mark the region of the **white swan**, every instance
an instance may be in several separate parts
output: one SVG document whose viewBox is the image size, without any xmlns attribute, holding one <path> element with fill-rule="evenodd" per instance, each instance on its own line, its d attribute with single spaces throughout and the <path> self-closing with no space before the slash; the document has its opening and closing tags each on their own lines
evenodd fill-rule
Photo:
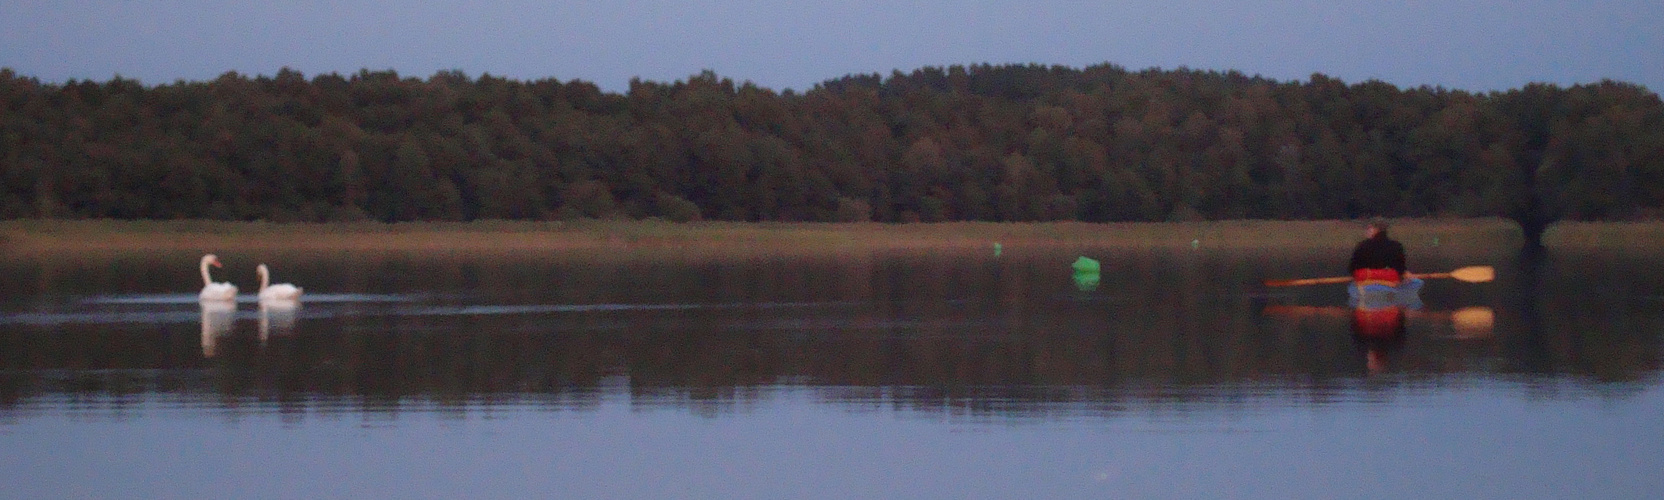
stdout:
<svg viewBox="0 0 1664 500">
<path fill-rule="evenodd" d="M 302 293 L 302 288 L 287 283 L 269 284 L 269 269 L 264 263 L 257 265 L 257 272 L 260 282 L 260 288 L 258 294 L 259 300 L 263 302 L 274 301 L 298 301 Z"/>
<path fill-rule="evenodd" d="M 211 280 L 209 272 L 209 266 L 222 267 L 222 265 L 214 254 L 207 254 L 202 257 L 200 264 L 200 270 L 204 285 L 199 295 L 199 301 L 235 301 L 238 290 L 236 286 L 228 282 L 216 283 Z"/>
</svg>

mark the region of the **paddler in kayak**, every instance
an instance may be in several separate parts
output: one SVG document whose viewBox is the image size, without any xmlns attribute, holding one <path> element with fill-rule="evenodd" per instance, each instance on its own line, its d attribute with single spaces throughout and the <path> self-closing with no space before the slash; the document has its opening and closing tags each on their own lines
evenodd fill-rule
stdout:
<svg viewBox="0 0 1664 500">
<path fill-rule="evenodd" d="M 1348 270 L 1357 286 L 1376 284 L 1396 287 L 1406 276 L 1406 259 L 1404 246 L 1387 236 L 1388 224 L 1383 220 L 1378 219 L 1369 223 L 1365 231 L 1365 239 L 1356 245 L 1351 257 Z"/>
<path fill-rule="evenodd" d="M 1354 300 L 1352 327 L 1355 342 L 1365 354 L 1367 367 L 1371 373 L 1383 371 L 1386 367 L 1388 354 L 1404 343 L 1406 308 L 1393 292 L 1379 298 L 1385 300 L 1367 300 L 1364 293 L 1365 287 L 1374 288 L 1384 286 L 1396 291 L 1398 286 L 1406 280 L 1416 280 L 1407 274 L 1404 246 L 1387 235 L 1388 225 L 1384 220 L 1377 219 L 1370 222 L 1365 229 L 1365 239 L 1356 245 L 1349 264 L 1349 271 L 1353 278 Z"/>
</svg>

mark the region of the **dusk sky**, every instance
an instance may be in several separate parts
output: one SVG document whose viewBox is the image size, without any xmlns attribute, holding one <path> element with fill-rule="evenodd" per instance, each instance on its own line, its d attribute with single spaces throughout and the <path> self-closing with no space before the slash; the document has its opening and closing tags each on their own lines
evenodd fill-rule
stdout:
<svg viewBox="0 0 1664 500">
<path fill-rule="evenodd" d="M 416 0 L 412 1 L 318 0 L 263 2 L 204 0 L 0 0 L 0 66 L 50 82 L 78 79 L 106 80 L 117 74 L 149 84 L 211 79 L 227 71 L 269 76 L 285 66 L 311 75 L 388 69 L 419 78 L 450 69 L 522 79 L 583 79 L 614 92 L 624 90 L 630 77 L 669 83 L 710 68 L 722 76 L 775 89 L 799 89 L 842 75 L 964 64 L 1040 63 L 1078 67 L 1107 62 L 1130 68 L 1234 70 L 1281 80 L 1305 80 L 1315 71 L 1353 83 L 1374 78 L 1404 87 L 1430 85 L 1479 91 L 1503 90 L 1538 81 L 1566 85 L 1613 79 L 1664 90 L 1664 3 L 1657 0 L 1556 1 L 1474 0 L 1383 2 L 1377 0 L 1119 1 L 889 1 L 621 0 L 604 2 Z"/>
</svg>

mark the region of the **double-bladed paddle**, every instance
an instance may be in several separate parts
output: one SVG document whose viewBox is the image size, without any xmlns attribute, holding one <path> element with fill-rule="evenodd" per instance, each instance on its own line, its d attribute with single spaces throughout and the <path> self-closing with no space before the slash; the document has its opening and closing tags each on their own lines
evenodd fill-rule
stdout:
<svg viewBox="0 0 1664 500">
<path fill-rule="evenodd" d="M 1493 281 L 1496 272 L 1492 266 L 1470 266 L 1443 273 L 1408 273 L 1408 277 L 1412 277 L 1424 279 L 1434 279 L 1451 278 L 1465 282 L 1476 283 Z M 1270 287 L 1281 287 L 1352 282 L 1353 278 L 1349 276 L 1341 276 L 1337 277 L 1331 277 L 1279 280 L 1265 280 L 1264 285 Z"/>
</svg>

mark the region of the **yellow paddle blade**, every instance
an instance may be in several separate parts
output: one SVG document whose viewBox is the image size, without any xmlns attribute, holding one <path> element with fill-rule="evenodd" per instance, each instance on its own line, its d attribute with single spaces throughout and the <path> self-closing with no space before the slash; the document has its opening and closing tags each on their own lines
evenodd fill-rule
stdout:
<svg viewBox="0 0 1664 500">
<path fill-rule="evenodd" d="M 1469 267 L 1460 268 L 1449 273 L 1452 278 L 1466 282 L 1475 283 L 1492 281 L 1495 276 L 1495 271 L 1493 267 L 1489 266 L 1471 266 Z"/>
<path fill-rule="evenodd" d="M 1494 267 L 1488 266 L 1471 266 L 1458 269 L 1452 272 L 1438 273 L 1412 273 L 1412 276 L 1424 279 L 1435 279 L 1452 278 L 1463 281 L 1473 283 L 1488 282 L 1493 280 L 1495 275 Z"/>
</svg>

